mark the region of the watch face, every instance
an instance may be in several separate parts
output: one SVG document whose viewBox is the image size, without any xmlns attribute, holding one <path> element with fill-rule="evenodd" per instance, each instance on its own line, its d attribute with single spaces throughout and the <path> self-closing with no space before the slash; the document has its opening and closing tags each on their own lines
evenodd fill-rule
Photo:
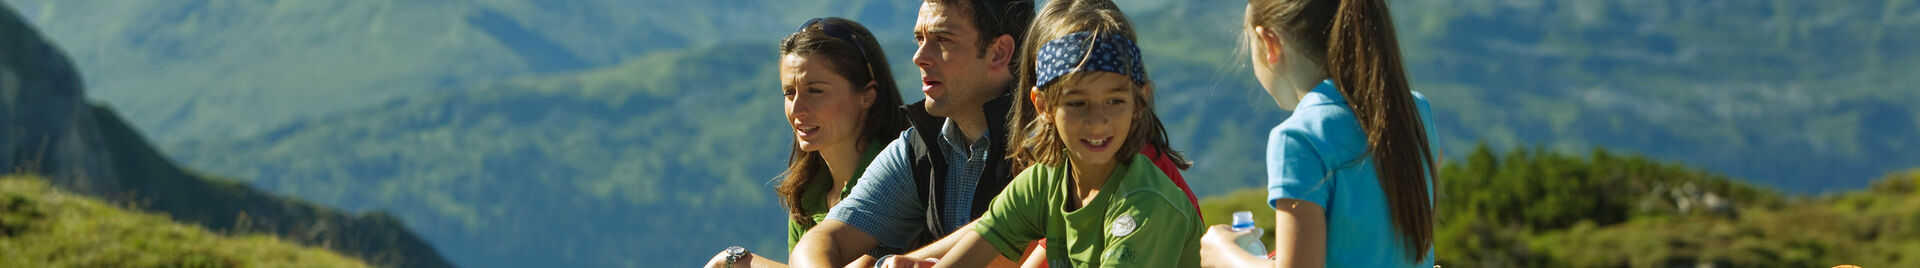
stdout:
<svg viewBox="0 0 1920 268">
<path fill-rule="evenodd" d="M 746 250 L 742 247 L 737 246 L 733 246 L 726 249 L 727 253 L 734 256 L 739 256 L 744 254 Z"/>
</svg>

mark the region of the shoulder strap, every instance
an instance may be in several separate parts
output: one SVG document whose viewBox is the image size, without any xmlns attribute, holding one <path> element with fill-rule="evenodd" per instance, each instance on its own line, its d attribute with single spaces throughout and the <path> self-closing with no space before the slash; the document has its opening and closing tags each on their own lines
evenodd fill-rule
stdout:
<svg viewBox="0 0 1920 268">
<path fill-rule="evenodd" d="M 990 206 L 993 199 L 999 195 L 1010 182 L 1014 174 L 1010 169 L 1011 163 L 1006 157 L 1008 136 L 1007 122 L 1013 99 L 1010 95 L 1002 95 L 985 104 L 983 108 L 988 125 L 989 153 L 989 160 L 976 186 L 970 210 L 970 215 L 974 220 L 982 216 Z"/>
<path fill-rule="evenodd" d="M 941 225 L 940 194 L 944 187 L 934 181 L 942 181 L 947 168 L 940 147 L 933 142 L 938 142 L 938 135 L 945 119 L 932 116 L 924 111 L 924 101 L 902 106 L 901 108 L 908 116 L 913 132 L 906 136 L 908 153 L 913 159 L 912 164 L 916 193 L 921 199 L 924 213 L 924 230 L 912 243 L 916 248 L 934 242 L 944 233 Z"/>
</svg>

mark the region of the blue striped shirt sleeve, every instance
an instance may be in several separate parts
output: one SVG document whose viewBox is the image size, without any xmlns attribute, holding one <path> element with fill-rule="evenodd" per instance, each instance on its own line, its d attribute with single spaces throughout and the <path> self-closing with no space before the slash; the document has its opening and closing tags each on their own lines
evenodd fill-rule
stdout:
<svg viewBox="0 0 1920 268">
<path fill-rule="evenodd" d="M 909 129 L 889 144 L 869 165 L 853 190 L 828 212 L 827 219 L 840 221 L 856 228 L 877 240 L 883 248 L 908 249 L 914 234 L 923 228 L 924 212 L 915 187 L 911 157 L 907 151 L 906 138 L 913 130 Z"/>
</svg>

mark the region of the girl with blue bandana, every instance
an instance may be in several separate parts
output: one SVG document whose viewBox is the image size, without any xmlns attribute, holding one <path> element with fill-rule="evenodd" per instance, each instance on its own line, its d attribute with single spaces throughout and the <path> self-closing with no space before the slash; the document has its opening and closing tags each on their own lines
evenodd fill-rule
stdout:
<svg viewBox="0 0 1920 268">
<path fill-rule="evenodd" d="M 1021 66 L 1029 66 L 1034 73 L 1022 79 L 1022 86 L 1037 112 L 1031 122 L 1019 127 L 1025 133 L 1009 155 L 1014 162 L 1031 163 L 992 202 L 990 209 L 974 223 L 971 232 L 957 232 L 960 241 L 935 266 L 980 267 L 998 255 L 1017 260 L 1029 242 L 1046 238 L 1045 260 L 1050 267 L 1199 267 L 1199 238 L 1204 230 L 1196 208 L 1184 192 L 1140 150 L 1159 130 L 1147 97 L 1152 93 L 1129 21 L 1109 0 L 1081 1 L 1056 0 L 1044 7 L 1029 32 L 1033 46 L 1023 50 Z"/>
<path fill-rule="evenodd" d="M 1432 111 L 1421 94 L 1411 91 L 1385 0 L 1250 0 L 1244 30 L 1256 76 L 1280 107 L 1294 112 L 1270 132 L 1267 157 L 1269 204 L 1275 209 L 1274 254 L 1271 260 L 1250 255 L 1233 242 L 1240 234 L 1223 225 L 1211 227 L 1204 239 L 1206 262 L 1212 267 L 1433 267 L 1433 192 L 1440 149 L 1431 144 L 1437 140 Z"/>
</svg>

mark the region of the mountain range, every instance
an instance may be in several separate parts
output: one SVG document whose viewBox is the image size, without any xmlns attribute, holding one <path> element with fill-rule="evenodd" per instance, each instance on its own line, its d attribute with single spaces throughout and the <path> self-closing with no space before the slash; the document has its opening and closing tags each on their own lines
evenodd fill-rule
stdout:
<svg viewBox="0 0 1920 268">
<path fill-rule="evenodd" d="M 129 125 L 150 136 L 164 156 L 190 169 L 246 182 L 254 187 L 351 211 L 388 210 L 456 264 L 475 267 L 695 265 L 727 245 L 742 244 L 780 259 L 782 222 L 769 182 L 779 173 L 790 134 L 779 119 L 774 43 L 808 17 L 841 16 L 863 22 L 880 38 L 900 80 L 911 81 L 913 1 L 560 1 L 496 0 L 298 1 L 191 0 L 124 3 L 98 0 L 5 0 L 72 56 L 90 95 L 126 114 Z M 1808 195 L 1864 188 L 1876 176 L 1920 164 L 1920 94 L 1914 94 L 1920 59 L 1910 48 L 1920 44 L 1920 24 L 1920 4 L 1901 0 L 1825 3 L 1794 1 L 1401 1 L 1391 1 L 1412 82 L 1433 101 L 1444 154 L 1458 158 L 1480 141 L 1501 149 L 1537 145 L 1572 154 L 1599 147 L 1692 165 L 1787 193 Z M 1198 164 L 1187 173 L 1197 194 L 1216 195 L 1264 184 L 1263 135 L 1287 116 L 1254 84 L 1240 40 L 1244 1 L 1119 1 L 1136 25 L 1175 149 L 1187 152 Z M 903 87 L 909 103 L 922 95 Z"/>
</svg>

